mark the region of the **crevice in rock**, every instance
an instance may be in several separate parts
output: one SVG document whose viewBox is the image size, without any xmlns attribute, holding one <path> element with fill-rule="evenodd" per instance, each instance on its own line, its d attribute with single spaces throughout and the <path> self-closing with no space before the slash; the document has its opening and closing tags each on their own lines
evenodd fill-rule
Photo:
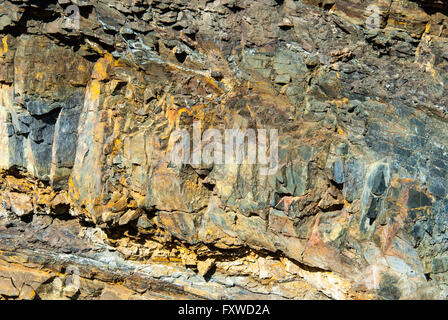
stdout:
<svg viewBox="0 0 448 320">
<path fill-rule="evenodd" d="M 282 25 L 278 27 L 280 28 L 280 29 L 284 31 L 286 31 L 290 30 L 294 28 L 294 26 Z"/>
<path fill-rule="evenodd" d="M 20 220 L 25 223 L 27 224 L 31 223 L 33 219 L 33 215 L 29 214 L 30 215 L 25 215 L 20 217 Z"/>
<path fill-rule="evenodd" d="M 334 204 L 328 207 L 321 209 L 323 213 L 324 212 L 330 212 L 339 211 L 343 209 L 345 205 L 343 203 L 341 204 Z"/>
</svg>

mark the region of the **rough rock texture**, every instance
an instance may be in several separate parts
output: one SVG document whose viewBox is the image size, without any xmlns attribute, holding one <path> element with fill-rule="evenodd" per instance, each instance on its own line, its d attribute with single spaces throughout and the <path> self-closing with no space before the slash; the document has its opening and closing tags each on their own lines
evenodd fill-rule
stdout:
<svg viewBox="0 0 448 320">
<path fill-rule="evenodd" d="M 176 298 L 371 299 L 444 299 L 448 297 L 447 174 L 448 131 L 447 122 L 448 47 L 447 6 L 442 1 L 354 0 L 304 1 L 280 0 L 100 0 L 1 1 L 0 5 L 0 166 L 3 170 L 0 179 L 0 297 L 31 299 L 71 298 L 88 299 Z M 173 144 L 169 137 L 177 127 L 193 132 L 193 121 L 202 121 L 203 128 L 279 129 L 279 169 L 275 175 L 259 175 L 260 166 L 243 163 L 239 165 L 173 164 L 169 157 Z M 79 31 L 70 27 L 66 10 L 73 3 L 80 9 Z M 380 8 L 380 29 L 371 29 L 367 23 L 371 3 Z M 79 286 L 73 286 L 74 270 L 78 270 Z"/>
</svg>

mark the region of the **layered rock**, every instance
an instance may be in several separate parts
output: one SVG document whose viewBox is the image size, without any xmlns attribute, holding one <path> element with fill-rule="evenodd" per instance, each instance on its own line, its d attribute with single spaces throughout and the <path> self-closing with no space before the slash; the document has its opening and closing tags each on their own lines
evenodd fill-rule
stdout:
<svg viewBox="0 0 448 320">
<path fill-rule="evenodd" d="M 28 286 L 40 297 L 97 298 L 107 294 L 122 298 L 178 296 L 212 298 L 403 298 L 446 298 L 446 263 L 447 162 L 446 93 L 448 61 L 446 32 L 442 29 L 446 10 L 436 1 L 373 1 L 382 11 L 380 28 L 372 29 L 365 21 L 369 18 L 368 5 L 353 1 L 310 2 L 323 8 L 292 0 L 229 1 L 114 1 L 5 1 L 0 4 L 0 31 L 3 35 L 0 50 L 0 167 L 5 168 L 2 184 L 1 256 L 0 294 L 5 297 L 35 297 Z M 174 164 L 170 157 L 173 147 L 172 132 L 182 128 L 193 135 L 198 121 L 204 129 L 278 129 L 278 170 L 269 175 L 260 174 L 265 164 Z M 82 287 L 74 293 L 54 279 L 70 264 L 81 268 Z M 36 280 L 19 282 L 13 264 L 20 263 Z M 79 30 L 68 22 L 71 3 L 79 10 Z M 108 287 L 109 278 L 133 284 Z M 153 270 L 134 279 L 136 269 Z M 159 274 L 169 266 L 174 273 Z M 98 234 L 94 241 L 87 235 Z"/>
<path fill-rule="evenodd" d="M 348 19 L 358 25 L 369 26 L 369 24 L 377 23 L 381 28 L 388 29 L 397 29 L 404 30 L 415 37 L 421 37 L 425 34 L 430 34 L 436 36 L 441 36 L 446 37 L 448 34 L 448 7 L 445 0 L 413 0 L 409 1 L 389 0 L 372 0 L 368 1 L 354 0 L 305 0 L 305 2 L 318 6 L 335 13 Z"/>
</svg>

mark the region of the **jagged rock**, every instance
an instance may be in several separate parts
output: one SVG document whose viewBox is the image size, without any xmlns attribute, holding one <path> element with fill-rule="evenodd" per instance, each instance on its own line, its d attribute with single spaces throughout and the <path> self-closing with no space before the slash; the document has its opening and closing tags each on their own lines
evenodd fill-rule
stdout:
<svg viewBox="0 0 448 320">
<path fill-rule="evenodd" d="M 3 206 L 18 216 L 24 216 L 33 213 L 33 207 L 30 195 L 22 193 L 8 192 L 10 193 L 4 193 L 3 198 Z"/>
<path fill-rule="evenodd" d="M 14 298 L 19 296 L 19 290 L 15 287 L 10 278 L 1 278 L 0 276 L 0 293 L 1 295 L 9 297 Z"/>
</svg>

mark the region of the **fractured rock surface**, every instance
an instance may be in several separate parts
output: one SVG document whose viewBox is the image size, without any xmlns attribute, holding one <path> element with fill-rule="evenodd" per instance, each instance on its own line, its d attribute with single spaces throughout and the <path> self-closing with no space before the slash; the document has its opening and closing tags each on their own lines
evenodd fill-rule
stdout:
<svg viewBox="0 0 448 320">
<path fill-rule="evenodd" d="M 313 299 L 446 299 L 448 294 L 447 215 L 448 132 L 446 109 L 448 105 L 448 10 L 444 1 L 348 0 L 303 1 L 244 0 L 181 1 L 150 0 L 20 1 L 8 0 L 0 3 L 0 204 L 0 296 L 6 298 L 78 299 L 233 298 Z M 261 164 L 174 164 L 169 158 L 174 145 L 169 136 L 178 128 L 193 134 L 194 122 L 222 131 L 228 128 L 278 130 L 278 169 L 273 175 L 260 175 Z M 369 27 L 370 4 L 380 9 L 378 29 Z M 79 30 L 69 23 L 73 17 L 67 11 L 72 3 L 79 11 Z M 75 268 L 81 286 L 72 286 Z"/>
</svg>

